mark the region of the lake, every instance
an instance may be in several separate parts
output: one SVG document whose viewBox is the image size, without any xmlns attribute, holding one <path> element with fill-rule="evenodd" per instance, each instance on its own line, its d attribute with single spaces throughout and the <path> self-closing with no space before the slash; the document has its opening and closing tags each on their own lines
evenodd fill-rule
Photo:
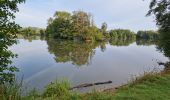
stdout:
<svg viewBox="0 0 170 100">
<path fill-rule="evenodd" d="M 71 84 L 71 86 L 75 86 L 86 83 L 104 82 L 109 80 L 113 82 L 112 84 L 95 86 L 86 88 L 81 88 L 76 90 L 83 92 L 87 92 L 95 89 L 106 89 L 112 87 L 121 86 L 119 85 L 125 84 L 134 77 L 141 75 L 145 72 L 153 71 L 158 70 L 162 70 L 164 67 L 157 64 L 158 61 L 164 62 L 168 61 L 168 58 L 164 56 L 161 52 L 157 50 L 155 43 L 150 42 L 146 41 L 124 41 L 118 40 L 107 42 L 89 42 L 87 43 L 75 41 L 58 40 L 50 39 L 42 39 L 36 38 L 38 39 L 18 39 L 18 44 L 11 47 L 10 48 L 14 53 L 18 54 L 18 58 L 13 59 L 13 65 L 17 66 L 20 71 L 16 74 L 19 78 L 23 77 L 24 83 L 27 87 L 35 87 L 41 91 L 44 87 L 46 85 L 55 80 L 65 78 L 69 80 Z"/>
</svg>

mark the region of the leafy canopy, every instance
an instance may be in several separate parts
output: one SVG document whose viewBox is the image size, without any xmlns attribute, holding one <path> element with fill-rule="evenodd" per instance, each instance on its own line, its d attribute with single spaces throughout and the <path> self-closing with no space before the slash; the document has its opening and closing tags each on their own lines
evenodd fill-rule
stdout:
<svg viewBox="0 0 170 100">
<path fill-rule="evenodd" d="M 159 25 L 160 30 L 165 31 L 165 32 L 170 31 L 170 0 L 152 0 L 149 7 L 150 9 L 148 12 L 147 16 L 149 16 L 153 14 L 155 15 L 156 20 L 158 27 Z"/>
<path fill-rule="evenodd" d="M 17 71 L 17 69 L 18 68 L 8 65 L 12 63 L 11 58 L 14 58 L 16 55 L 12 53 L 12 52 L 8 50 L 8 47 L 15 43 L 16 43 L 16 32 L 17 34 L 19 27 L 20 29 L 19 25 L 16 24 L 14 20 L 15 19 L 15 15 L 14 14 L 19 11 L 17 5 L 25 1 L 26 0 L 1 0 L 0 3 L 0 84 L 6 82 L 11 82 L 13 79 L 14 74 L 11 73 Z"/>
</svg>

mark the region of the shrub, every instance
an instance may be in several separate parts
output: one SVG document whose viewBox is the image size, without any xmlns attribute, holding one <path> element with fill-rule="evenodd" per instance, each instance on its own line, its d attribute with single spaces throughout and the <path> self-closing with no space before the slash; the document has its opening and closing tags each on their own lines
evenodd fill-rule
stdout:
<svg viewBox="0 0 170 100">
<path fill-rule="evenodd" d="M 43 94 L 43 97 L 60 97 L 69 95 L 70 84 L 69 83 L 67 80 L 63 80 L 59 81 L 58 80 L 54 82 L 49 84 L 50 85 L 47 85 Z"/>
</svg>

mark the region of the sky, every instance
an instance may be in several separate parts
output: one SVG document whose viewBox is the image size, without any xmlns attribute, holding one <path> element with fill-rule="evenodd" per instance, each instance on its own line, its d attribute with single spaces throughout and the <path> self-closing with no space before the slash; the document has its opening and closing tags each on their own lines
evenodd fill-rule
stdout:
<svg viewBox="0 0 170 100">
<path fill-rule="evenodd" d="M 23 27 L 28 27 L 28 26 L 44 28 L 47 26 L 47 22 L 48 18 L 53 16 L 53 14 L 57 11 L 67 11 L 71 13 L 73 11 L 78 10 L 82 10 L 86 12 L 90 12 L 93 16 L 96 24 L 100 29 L 102 23 L 105 22 L 108 24 L 108 29 L 116 29 L 118 28 L 129 29 L 136 32 L 139 30 L 155 30 L 157 29 L 155 21 L 153 16 L 147 17 L 145 16 L 146 14 L 149 9 L 149 4 L 150 0 L 26 0 L 25 4 L 20 4 L 19 6 L 19 10 L 20 10 L 16 15 L 16 22 L 22 26 Z"/>
</svg>

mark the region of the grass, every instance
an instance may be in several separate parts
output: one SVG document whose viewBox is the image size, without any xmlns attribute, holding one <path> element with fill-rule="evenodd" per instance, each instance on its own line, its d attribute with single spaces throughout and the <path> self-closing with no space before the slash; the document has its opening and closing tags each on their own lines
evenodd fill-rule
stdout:
<svg viewBox="0 0 170 100">
<path fill-rule="evenodd" d="M 8 83 L 2 84 L 0 86 L 0 100 L 20 100 L 21 96 L 21 93 L 22 83 L 23 82 L 19 83 L 16 81 L 12 83 Z"/>
<path fill-rule="evenodd" d="M 119 87 L 115 92 L 115 89 L 110 89 L 109 91 L 97 92 L 99 91 L 94 91 L 91 93 L 84 94 L 76 93 L 72 91 L 69 90 L 70 86 L 68 81 L 66 80 L 62 80 L 53 82 L 46 86 L 44 91 L 42 94 L 38 94 L 38 92 L 34 89 L 28 93 L 25 97 L 21 96 L 20 91 L 20 86 L 18 85 L 13 85 L 12 88 L 9 84 L 1 87 L 1 97 L 3 97 L 2 100 L 170 100 L 170 72 L 166 71 L 168 72 L 154 73 L 146 73 L 144 76 L 136 78 L 130 82 L 126 85 Z"/>
<path fill-rule="evenodd" d="M 157 74 L 149 73 L 138 79 L 127 85 L 120 88 L 115 94 L 112 99 L 115 100 L 170 100 L 170 74 Z"/>
</svg>

